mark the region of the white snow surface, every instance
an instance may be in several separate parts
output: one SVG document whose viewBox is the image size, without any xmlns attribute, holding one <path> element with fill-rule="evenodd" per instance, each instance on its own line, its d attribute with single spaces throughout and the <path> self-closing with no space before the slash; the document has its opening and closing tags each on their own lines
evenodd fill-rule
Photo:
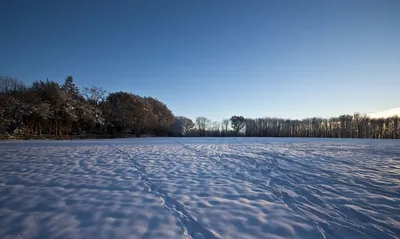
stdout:
<svg viewBox="0 0 400 239">
<path fill-rule="evenodd" d="M 66 141 L 0 141 L 0 238 L 236 238 L 400 238 L 400 141 L 392 140 L 245 138 L 150 138 L 141 139 Z"/>
</svg>

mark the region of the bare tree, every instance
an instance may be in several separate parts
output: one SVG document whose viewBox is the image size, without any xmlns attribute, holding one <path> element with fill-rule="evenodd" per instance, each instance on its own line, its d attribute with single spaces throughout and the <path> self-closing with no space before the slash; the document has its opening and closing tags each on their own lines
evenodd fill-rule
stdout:
<svg viewBox="0 0 400 239">
<path fill-rule="evenodd" d="M 15 78 L 8 76 L 0 76 L 0 93 L 4 93 L 25 91 L 26 89 L 25 85 L 22 82 Z"/>
<path fill-rule="evenodd" d="M 211 136 L 216 137 L 220 136 L 220 123 L 216 121 L 213 121 L 211 127 Z"/>
<path fill-rule="evenodd" d="M 399 116 L 395 115 L 397 116 L 392 117 L 393 121 L 393 130 L 392 137 L 390 138 L 397 139 L 400 137 L 399 121 Z"/>
<path fill-rule="evenodd" d="M 205 136 L 205 132 L 208 125 L 209 120 L 207 118 L 203 117 L 197 117 L 196 120 L 196 124 L 199 130 L 200 136 Z"/>
<path fill-rule="evenodd" d="M 224 130 L 224 136 L 227 136 L 228 134 L 228 130 L 230 122 L 229 119 L 224 119 L 222 122 L 223 132 Z"/>
<path fill-rule="evenodd" d="M 98 105 L 106 99 L 107 95 L 107 91 L 100 87 L 93 86 L 89 88 L 84 86 L 83 95 L 89 102 L 93 103 L 96 107 L 96 109 Z"/>
</svg>

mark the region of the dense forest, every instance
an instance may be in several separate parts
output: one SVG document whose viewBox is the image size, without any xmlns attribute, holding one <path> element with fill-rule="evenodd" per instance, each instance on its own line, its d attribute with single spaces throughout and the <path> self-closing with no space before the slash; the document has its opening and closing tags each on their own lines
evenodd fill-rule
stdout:
<svg viewBox="0 0 400 239">
<path fill-rule="evenodd" d="M 127 92 L 120 92 L 108 93 L 103 89 L 95 86 L 79 89 L 75 84 L 72 77 L 68 76 L 62 84 L 50 80 L 34 82 L 28 86 L 14 78 L 6 76 L 0 76 L 0 137 L 7 139 L 14 138 L 23 139 L 46 138 L 96 138 L 138 136 L 200 136 L 215 137 L 236 136 L 259 137 L 317 137 L 340 138 L 400 138 L 399 117 L 372 119 L 363 114 L 344 115 L 327 119 L 314 117 L 301 120 L 296 120 L 276 118 L 264 118 L 252 119 L 241 116 L 233 116 L 220 122 L 211 121 L 205 117 L 197 117 L 194 122 L 189 118 L 181 116 L 174 116 L 172 112 L 165 104 L 153 97 L 143 97 Z"/>
</svg>

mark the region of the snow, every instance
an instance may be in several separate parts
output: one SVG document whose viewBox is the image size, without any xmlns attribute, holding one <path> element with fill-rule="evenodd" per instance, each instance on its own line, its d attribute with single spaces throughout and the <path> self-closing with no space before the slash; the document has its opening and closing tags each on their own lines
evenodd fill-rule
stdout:
<svg viewBox="0 0 400 239">
<path fill-rule="evenodd" d="M 400 141 L 392 140 L 249 138 L 148 138 L 111 140 L 0 142 L 0 238 L 239 238 L 400 238 Z"/>
</svg>

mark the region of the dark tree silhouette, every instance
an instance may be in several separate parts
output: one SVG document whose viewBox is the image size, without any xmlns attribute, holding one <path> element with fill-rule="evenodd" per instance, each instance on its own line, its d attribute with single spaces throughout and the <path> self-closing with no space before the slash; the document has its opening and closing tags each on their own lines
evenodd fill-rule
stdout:
<svg viewBox="0 0 400 239">
<path fill-rule="evenodd" d="M 240 131 L 245 125 L 245 120 L 243 116 L 233 116 L 230 118 L 231 124 L 231 126 L 235 132 L 235 133 L 237 137 Z"/>
</svg>

